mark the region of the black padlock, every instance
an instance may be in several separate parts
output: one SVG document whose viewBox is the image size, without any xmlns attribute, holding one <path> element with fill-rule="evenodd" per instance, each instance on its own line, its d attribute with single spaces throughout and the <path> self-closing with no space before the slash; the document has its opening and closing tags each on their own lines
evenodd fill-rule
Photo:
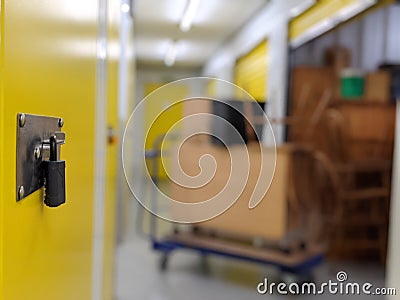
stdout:
<svg viewBox="0 0 400 300">
<path fill-rule="evenodd" d="M 66 199 L 65 194 L 65 161 L 61 160 L 58 160 L 57 153 L 57 140 L 56 136 L 50 136 L 50 160 L 43 161 L 45 169 L 45 197 L 44 202 L 47 206 L 52 207 L 57 207 L 65 203 Z"/>
</svg>

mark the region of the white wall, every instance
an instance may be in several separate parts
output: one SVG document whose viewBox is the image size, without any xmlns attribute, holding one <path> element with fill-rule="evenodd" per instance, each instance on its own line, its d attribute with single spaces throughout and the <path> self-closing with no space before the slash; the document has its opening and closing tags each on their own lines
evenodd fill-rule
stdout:
<svg viewBox="0 0 400 300">
<path fill-rule="evenodd" d="M 338 35 L 337 43 L 346 47 L 350 50 L 352 54 L 352 58 L 351 67 L 356 68 L 362 66 L 362 58 L 363 48 L 361 47 L 363 39 L 363 35 L 365 31 L 363 30 L 363 26 L 364 22 L 356 21 L 348 24 L 342 29 L 338 31 L 337 35 Z"/>
<path fill-rule="evenodd" d="M 397 104 L 397 115 L 396 122 L 397 126 L 396 133 L 396 137 L 395 154 L 393 167 L 392 190 L 391 212 L 389 230 L 389 241 L 387 265 L 387 287 L 394 287 L 398 289 L 400 286 L 400 215 L 400 152 L 400 103 Z M 396 296 L 389 297 L 391 300 L 400 299 L 400 291 L 398 290 Z"/>
<path fill-rule="evenodd" d="M 288 32 L 287 19 L 283 18 L 276 21 L 276 25 L 271 27 L 271 32 L 269 36 L 270 45 L 269 60 L 268 88 L 267 95 L 268 102 L 267 105 L 267 112 L 269 116 L 277 118 L 282 118 L 286 116 L 287 96 L 288 57 L 287 43 L 288 39 Z M 284 138 L 285 134 L 284 130 L 284 126 L 276 124 L 272 126 L 276 141 L 278 145 L 284 142 Z M 267 136 L 265 142 L 268 144 L 272 143 Z M 264 130 L 264 134 L 268 131 Z"/>
<path fill-rule="evenodd" d="M 394 61 L 400 61 L 400 35 L 399 31 L 400 25 L 400 5 L 393 5 L 387 9 L 387 32 L 386 30 L 387 38 L 387 46 L 385 54 L 387 60 Z"/>
<path fill-rule="evenodd" d="M 381 62 L 385 59 L 384 53 L 385 43 L 386 43 L 385 8 L 374 12 L 370 14 L 363 19 L 361 21 L 363 25 L 362 38 L 362 48 L 360 49 L 362 54 L 361 66 L 360 67 L 366 70 L 371 71 L 375 70 Z"/>
<path fill-rule="evenodd" d="M 268 88 L 266 98 L 268 100 L 267 111 L 270 116 L 278 118 L 285 116 L 286 112 L 287 63 L 288 44 L 287 43 L 287 23 L 289 19 L 289 13 L 291 9 L 305 2 L 304 0 L 280 1 L 282 0 L 271 0 L 262 10 L 229 41 L 208 61 L 203 70 L 203 75 L 220 78 L 232 82 L 233 80 L 234 68 L 236 59 L 248 52 L 266 38 L 269 40 L 269 61 Z M 278 126 L 273 129 L 278 143 L 283 142 L 283 126 Z M 216 89 L 218 97 L 218 85 Z"/>
<path fill-rule="evenodd" d="M 133 20 L 130 14 L 121 12 L 120 39 L 120 48 L 118 84 L 118 117 L 119 121 L 118 136 L 118 140 L 122 140 L 123 135 L 125 128 L 127 119 L 129 116 L 130 110 L 133 106 L 134 98 L 133 92 L 135 89 L 135 69 L 134 40 Z M 117 242 L 121 242 L 126 237 L 126 233 L 128 226 L 129 215 L 128 214 L 128 208 L 133 197 L 123 176 L 119 176 L 117 180 L 117 200 L 117 213 L 116 224 Z M 118 160 L 118 174 L 123 174 L 124 170 L 122 162 L 122 145 L 119 143 Z M 125 168 L 126 176 L 132 176 L 133 168 Z M 129 4 L 131 0 L 121 0 L 121 4 Z M 126 166 L 132 165 L 132 161 L 125 161 Z M 126 149 L 132 149 L 132 143 L 127 145 Z M 128 139 L 127 143 L 133 142 Z"/>
</svg>

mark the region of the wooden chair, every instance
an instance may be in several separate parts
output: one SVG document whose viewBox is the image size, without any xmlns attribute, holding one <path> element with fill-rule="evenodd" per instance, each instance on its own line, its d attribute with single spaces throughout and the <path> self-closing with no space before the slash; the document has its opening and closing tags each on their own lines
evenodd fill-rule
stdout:
<svg viewBox="0 0 400 300">
<path fill-rule="evenodd" d="M 325 172 L 329 185 L 324 187 L 326 195 L 332 197 L 336 207 L 329 219 L 334 228 L 332 232 L 332 241 L 331 245 L 335 256 L 356 258 L 362 254 L 368 255 L 369 251 L 378 251 L 381 261 L 385 262 L 388 219 L 388 208 L 390 196 L 390 181 L 391 161 L 378 156 L 360 160 L 350 160 L 347 146 L 350 141 L 347 131 L 346 121 L 339 111 L 335 109 L 327 109 L 320 125 L 324 136 L 321 141 L 319 150 L 313 155 L 314 159 Z M 319 177 L 314 177 L 317 182 Z"/>
</svg>

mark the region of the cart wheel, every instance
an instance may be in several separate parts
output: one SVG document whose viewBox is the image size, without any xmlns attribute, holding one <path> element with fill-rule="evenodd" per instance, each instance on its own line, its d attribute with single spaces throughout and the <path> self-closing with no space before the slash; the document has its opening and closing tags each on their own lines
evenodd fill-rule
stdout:
<svg viewBox="0 0 400 300">
<path fill-rule="evenodd" d="M 287 255 L 290 255 L 292 253 L 292 249 L 288 246 L 281 246 L 280 249 L 280 251 Z"/>
<path fill-rule="evenodd" d="M 314 277 L 312 273 L 302 274 L 293 273 L 289 272 L 282 272 L 280 275 L 280 280 L 285 283 L 289 286 L 290 284 L 295 283 L 301 286 L 302 285 L 305 283 L 314 283 L 316 282 Z"/>
<path fill-rule="evenodd" d="M 314 274 L 311 272 L 306 274 L 301 275 L 301 279 L 302 283 L 316 283 L 316 280 Z"/>
<path fill-rule="evenodd" d="M 208 255 L 204 253 L 201 253 L 200 256 L 200 265 L 202 274 L 207 275 L 208 275 L 210 270 L 209 267 L 208 259 Z"/>
<path fill-rule="evenodd" d="M 180 232 L 178 227 L 174 226 L 173 231 L 174 234 L 179 234 Z"/>
<path fill-rule="evenodd" d="M 257 248 L 263 248 L 265 247 L 265 243 L 264 239 L 260 238 L 261 237 L 257 237 L 255 238 L 254 238 L 252 242 L 254 247 Z"/>
<path fill-rule="evenodd" d="M 300 280 L 298 275 L 290 272 L 282 272 L 280 275 L 280 280 L 288 285 L 289 285 L 293 283 L 300 283 Z"/>
<path fill-rule="evenodd" d="M 302 250 L 306 250 L 307 246 L 307 242 L 305 241 L 301 241 L 300 245 L 300 249 Z"/>
<path fill-rule="evenodd" d="M 160 271 L 164 271 L 163 272 L 167 270 L 169 256 L 168 253 L 163 253 L 160 258 L 160 262 L 159 265 Z"/>
</svg>

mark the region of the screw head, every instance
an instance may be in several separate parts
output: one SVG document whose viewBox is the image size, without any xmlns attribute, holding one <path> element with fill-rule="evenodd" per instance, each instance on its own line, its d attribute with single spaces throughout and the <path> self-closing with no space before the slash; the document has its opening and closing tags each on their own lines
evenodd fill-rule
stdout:
<svg viewBox="0 0 400 300">
<path fill-rule="evenodd" d="M 18 199 L 21 200 L 24 196 L 25 193 L 24 186 L 19 186 L 18 191 Z"/>
<path fill-rule="evenodd" d="M 64 123 L 64 120 L 61 118 L 59 118 L 58 123 L 58 125 L 60 128 L 63 127 Z"/>
<path fill-rule="evenodd" d="M 34 156 L 37 161 L 41 156 L 41 150 L 39 146 L 36 146 L 34 150 Z"/>
<path fill-rule="evenodd" d="M 19 116 L 19 123 L 20 127 L 24 127 L 24 126 L 26 122 L 26 115 L 23 113 L 22 112 Z"/>
</svg>

